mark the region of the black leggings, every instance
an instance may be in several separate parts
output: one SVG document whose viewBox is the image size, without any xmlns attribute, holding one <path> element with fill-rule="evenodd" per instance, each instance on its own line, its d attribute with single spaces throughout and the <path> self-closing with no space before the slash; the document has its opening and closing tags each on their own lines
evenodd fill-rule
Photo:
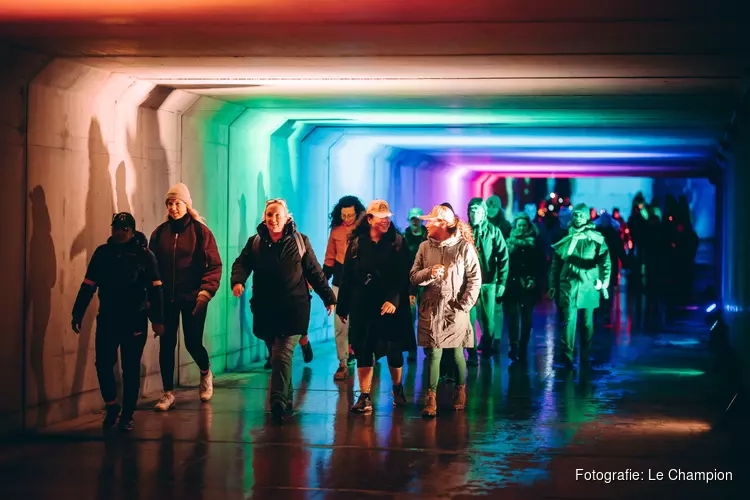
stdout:
<svg viewBox="0 0 750 500">
<path fill-rule="evenodd" d="M 205 319 L 205 313 L 193 317 L 192 312 L 195 306 L 195 302 L 167 302 L 164 307 L 165 331 L 160 340 L 159 362 L 164 391 L 174 390 L 175 351 L 177 343 L 177 333 L 180 322 L 180 315 L 182 319 L 182 325 L 185 347 L 201 371 L 207 371 L 209 367 L 209 357 L 207 351 L 203 345 L 203 338 Z"/>
<path fill-rule="evenodd" d="M 362 348 L 354 351 L 358 368 L 368 368 L 374 366 L 374 361 L 377 345 L 377 341 L 375 342 L 369 343 Z M 403 367 L 403 351 L 398 343 L 387 341 L 386 344 L 386 353 L 388 366 L 392 368 L 399 368 Z"/>
</svg>

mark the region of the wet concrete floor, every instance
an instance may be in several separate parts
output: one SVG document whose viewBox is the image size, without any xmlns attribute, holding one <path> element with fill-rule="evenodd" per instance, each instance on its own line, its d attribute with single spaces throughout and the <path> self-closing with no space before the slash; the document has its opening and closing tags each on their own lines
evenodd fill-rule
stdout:
<svg viewBox="0 0 750 500">
<path fill-rule="evenodd" d="M 90 415 L 54 426 L 25 442 L 0 447 L 3 498 L 210 499 L 467 498 L 480 495 L 491 498 L 743 498 L 750 464 L 746 452 L 747 434 L 714 428 L 731 395 L 731 389 L 713 374 L 707 348 L 707 327 L 697 320 L 681 322 L 669 333 L 644 335 L 633 332 L 626 315 L 611 328 L 597 331 L 594 367 L 563 371 L 553 367 L 555 328 L 553 310 L 539 306 L 528 365 L 509 365 L 506 345 L 499 356 L 469 370 L 467 411 L 455 413 L 444 407 L 437 419 L 425 420 L 420 417 L 424 355 L 405 367 L 405 383 L 410 406 L 393 409 L 390 396 L 390 380 L 384 358 L 377 367 L 373 415 L 361 416 L 347 411 L 358 393 L 355 378 L 337 384 L 332 379 L 336 366 L 333 342 L 315 344 L 315 361 L 305 366 L 298 351 L 294 377 L 296 415 L 282 426 L 271 425 L 264 408 L 269 374 L 257 366 L 245 372 L 217 376 L 215 396 L 210 403 L 199 403 L 196 387 L 180 390 L 176 409 L 164 414 L 149 411 L 153 402 L 144 402 L 137 413 L 133 434 L 104 436 L 100 428 L 101 415 Z M 689 480 L 676 471 L 714 473 L 715 480 Z M 582 474 L 622 472 L 626 480 L 591 479 Z M 439 388 L 442 403 L 450 402 L 450 383 Z M 718 473 L 732 473 L 732 479 L 719 480 Z"/>
</svg>

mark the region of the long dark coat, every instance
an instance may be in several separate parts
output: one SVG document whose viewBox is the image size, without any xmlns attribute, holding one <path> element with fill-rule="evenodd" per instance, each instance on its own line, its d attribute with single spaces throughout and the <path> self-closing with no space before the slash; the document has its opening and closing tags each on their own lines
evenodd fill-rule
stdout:
<svg viewBox="0 0 750 500">
<path fill-rule="evenodd" d="M 385 355 L 385 341 L 397 342 L 403 352 L 416 349 L 415 336 L 409 301 L 409 272 L 411 265 L 411 257 L 402 236 L 391 226 L 388 231 L 377 244 L 373 243 L 368 233 L 354 236 L 355 240 L 350 243 L 345 258 L 342 281 L 338 296 L 337 315 L 349 318 L 349 341 L 355 353 L 372 342 L 371 336 L 376 336 L 378 347 L 375 354 L 378 359 Z M 396 313 L 381 315 L 380 311 L 386 301 L 392 303 L 396 308 Z"/>
<path fill-rule="evenodd" d="M 253 332 L 259 339 L 268 340 L 278 337 L 306 334 L 309 327 L 311 304 L 311 297 L 307 284 L 308 282 L 323 301 L 326 306 L 335 304 L 336 300 L 307 237 L 300 233 L 305 247 L 304 256 L 300 256 L 295 238 L 296 224 L 291 221 L 286 224 L 281 240 L 274 243 L 265 224 L 260 224 L 257 229 L 261 241 L 254 252 L 253 245 L 255 234 L 249 238 L 246 245 L 232 266 L 231 285 L 244 284 L 253 272 L 251 307 L 253 315 Z"/>
</svg>

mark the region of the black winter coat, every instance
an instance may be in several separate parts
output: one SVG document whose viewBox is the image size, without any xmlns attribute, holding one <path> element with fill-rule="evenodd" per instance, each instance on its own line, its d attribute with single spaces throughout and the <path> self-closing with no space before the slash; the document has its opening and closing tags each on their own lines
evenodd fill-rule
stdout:
<svg viewBox="0 0 750 500">
<path fill-rule="evenodd" d="M 164 300 L 183 302 L 195 302 L 199 292 L 206 291 L 212 298 L 218 291 L 222 274 L 222 262 L 214 236 L 207 226 L 194 219 L 187 213 L 182 219 L 165 221 L 153 231 L 149 244 L 149 247 L 156 257 L 164 286 Z"/>
<path fill-rule="evenodd" d="M 90 259 L 83 284 L 74 305 L 72 315 L 74 319 L 82 319 L 94 293 L 98 288 L 99 302 L 98 318 L 110 324 L 115 324 L 133 332 L 142 332 L 146 329 L 148 317 L 156 324 L 163 323 L 162 289 L 155 257 L 147 247 L 145 236 L 137 231 L 135 235 L 128 243 L 115 244 L 110 237 L 107 243 L 98 247 Z"/>
<path fill-rule="evenodd" d="M 535 236 L 531 241 L 524 239 L 517 240 L 511 232 L 511 237 L 507 240 L 509 251 L 509 272 L 506 290 L 504 297 L 506 301 L 521 301 L 526 302 L 539 300 L 546 284 L 546 255 L 539 241 L 539 235 Z M 529 286 L 533 282 L 534 287 Z"/>
<path fill-rule="evenodd" d="M 356 236 L 356 241 L 352 241 L 347 249 L 341 286 L 338 294 L 339 300 L 336 315 L 349 318 L 349 342 L 355 352 L 367 345 L 372 344 L 370 336 L 377 336 L 376 358 L 385 355 L 385 341 L 396 342 L 404 352 L 417 348 L 409 299 L 410 282 L 409 275 L 412 263 L 412 258 L 402 237 L 392 225 L 377 244 L 373 243 L 368 233 Z M 391 303 L 397 308 L 394 314 L 381 315 L 380 311 L 386 301 Z"/>
<path fill-rule="evenodd" d="M 262 340 L 271 340 L 275 337 L 282 337 L 307 334 L 309 326 L 311 305 L 311 296 L 308 286 L 308 282 L 326 306 L 334 305 L 336 300 L 307 237 L 300 233 L 306 252 L 300 257 L 294 234 L 296 230 L 296 224 L 291 221 L 285 226 L 281 240 L 274 243 L 265 224 L 261 223 L 257 228 L 257 234 L 261 240 L 256 252 L 253 248 L 254 235 L 249 238 L 241 253 L 234 262 L 232 268 L 231 285 L 244 284 L 253 272 L 252 293 L 250 303 L 253 316 L 253 333 Z"/>
</svg>

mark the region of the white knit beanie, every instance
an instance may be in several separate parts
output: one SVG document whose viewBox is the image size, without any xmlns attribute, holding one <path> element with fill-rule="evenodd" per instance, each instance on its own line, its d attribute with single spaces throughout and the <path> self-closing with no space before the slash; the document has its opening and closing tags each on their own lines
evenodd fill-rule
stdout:
<svg viewBox="0 0 750 500">
<path fill-rule="evenodd" d="M 178 183 L 169 188 L 169 189 L 165 196 L 165 204 L 171 199 L 178 199 L 184 202 L 188 208 L 192 208 L 192 199 L 188 187 L 183 183 Z"/>
</svg>

